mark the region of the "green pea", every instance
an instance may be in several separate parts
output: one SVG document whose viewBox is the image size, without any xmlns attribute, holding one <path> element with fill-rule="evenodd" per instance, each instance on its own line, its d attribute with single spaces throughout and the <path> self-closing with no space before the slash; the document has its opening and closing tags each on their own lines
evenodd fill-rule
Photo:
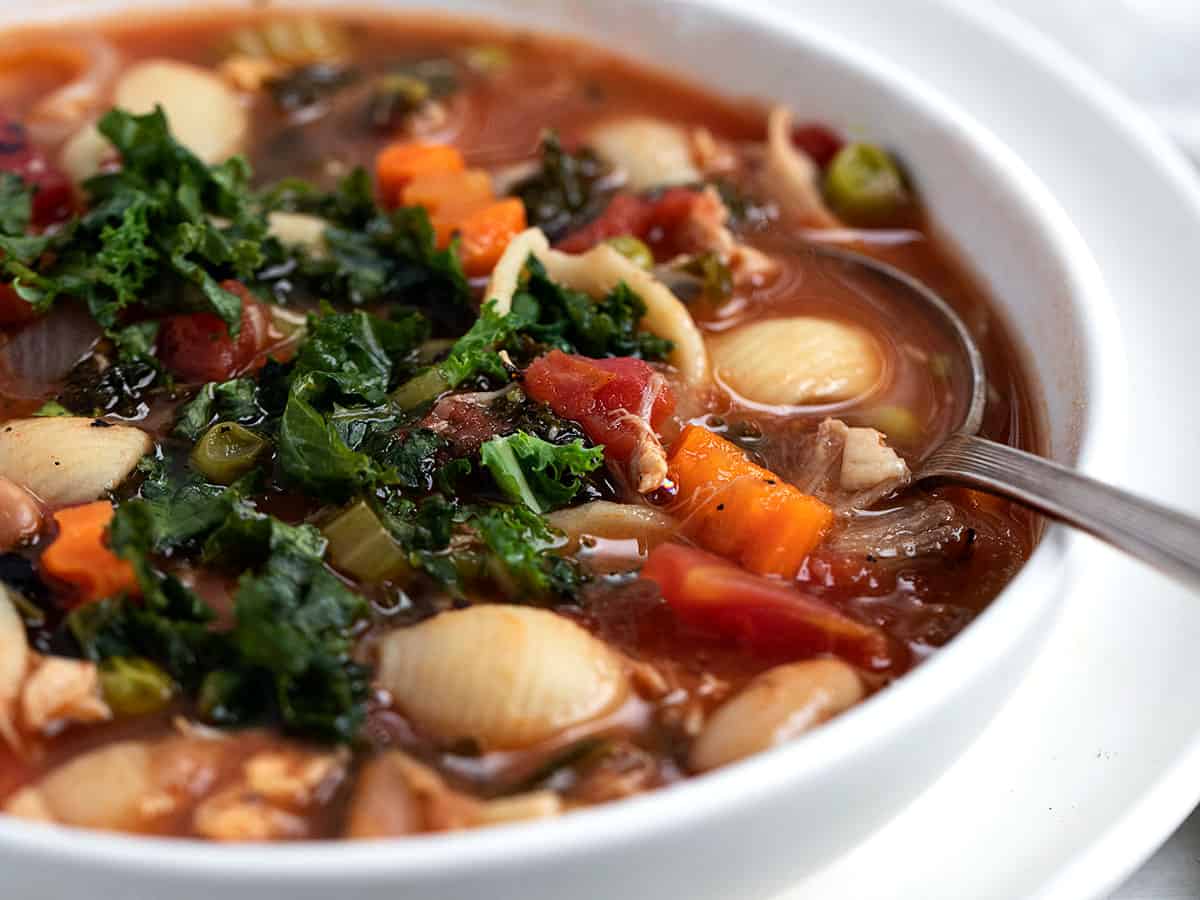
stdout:
<svg viewBox="0 0 1200 900">
<path fill-rule="evenodd" d="M 235 423 L 222 422 L 211 427 L 198 442 L 192 452 L 191 459 L 193 466 L 213 482 L 219 484 L 230 484 L 254 468 L 270 445 L 266 439 Z"/>
<path fill-rule="evenodd" d="M 321 530 L 328 542 L 328 559 L 335 568 L 363 582 L 393 581 L 408 574 L 410 570 L 407 556 L 365 501 L 359 500 L 332 520 Z"/>
<path fill-rule="evenodd" d="M 842 148 L 829 164 L 825 177 L 825 192 L 830 203 L 836 213 L 851 223 L 873 224 L 890 220 L 906 207 L 910 198 L 899 167 L 887 152 L 873 144 L 851 143 Z"/>
<path fill-rule="evenodd" d="M 883 433 L 890 442 L 911 445 L 918 443 L 922 433 L 922 427 L 917 417 L 909 408 L 896 405 L 888 405 L 875 408 L 865 413 L 862 417 L 866 424 Z"/>
<path fill-rule="evenodd" d="M 605 240 L 608 245 L 642 269 L 648 270 L 652 269 L 655 263 L 653 253 L 645 243 L 633 235 L 621 235 Z"/>
<path fill-rule="evenodd" d="M 111 657 L 99 663 L 99 678 L 104 699 L 116 716 L 134 716 L 145 715 L 163 709 L 171 700 L 175 692 L 175 683 L 168 674 L 149 660 L 133 657 Z"/>
</svg>

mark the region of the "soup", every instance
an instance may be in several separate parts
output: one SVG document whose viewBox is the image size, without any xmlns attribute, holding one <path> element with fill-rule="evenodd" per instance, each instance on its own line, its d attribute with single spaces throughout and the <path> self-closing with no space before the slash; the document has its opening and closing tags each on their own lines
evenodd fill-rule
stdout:
<svg viewBox="0 0 1200 900">
<path fill-rule="evenodd" d="M 960 487 L 913 485 L 912 468 L 963 415 L 965 379 L 951 342 L 880 282 L 841 266 L 820 247 L 842 247 L 889 262 L 936 288 L 959 311 L 982 347 L 990 378 L 984 435 L 1024 447 L 1038 443 L 1031 392 L 1004 324 L 931 224 L 896 155 L 779 108 L 715 95 L 583 45 L 521 33 L 362 14 L 307 18 L 263 13 L 124 22 L 11 36 L 0 54 L 4 136 L 0 154 L 0 801 L 6 814 L 74 826 L 229 841 L 385 837 L 551 817 L 669 785 L 798 737 L 882 689 L 964 629 L 1024 563 L 1036 536 L 1032 516 L 1005 501 Z"/>
</svg>

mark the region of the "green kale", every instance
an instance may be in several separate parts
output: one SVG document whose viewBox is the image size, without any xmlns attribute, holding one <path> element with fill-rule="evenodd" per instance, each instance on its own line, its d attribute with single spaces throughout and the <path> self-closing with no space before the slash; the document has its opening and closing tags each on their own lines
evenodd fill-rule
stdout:
<svg viewBox="0 0 1200 900">
<path fill-rule="evenodd" d="M 362 167 L 357 167 L 340 180 L 334 191 L 321 191 L 309 182 L 298 178 L 283 179 L 261 195 L 260 201 L 266 211 L 277 211 L 303 213 L 320 217 L 337 227 L 351 230 L 364 228 L 379 212 L 374 197 L 374 189 L 370 175 Z"/>
<path fill-rule="evenodd" d="M 525 265 L 523 282 L 513 299 L 513 312 L 522 319 L 521 330 L 543 345 L 591 357 L 632 356 L 648 359 L 662 359 L 672 351 L 673 343 L 637 328 L 647 310 L 643 300 L 622 281 L 604 297 L 596 301 L 585 293 L 567 288 L 550 280 L 541 262 L 531 255 Z"/>
<path fill-rule="evenodd" d="M 336 191 L 322 195 L 294 179 L 277 186 L 264 202 L 277 208 L 307 211 L 329 218 L 330 224 L 324 235 L 328 253 L 318 257 L 298 252 L 298 277 L 310 294 L 336 303 L 354 306 L 386 302 L 417 307 L 444 327 L 461 327 L 470 309 L 471 291 L 455 246 L 438 250 L 433 229 L 423 208 L 406 206 L 389 212 L 376 208 L 368 190 L 370 182 L 365 173 L 357 172 L 343 181 Z"/>
<path fill-rule="evenodd" d="M 395 483 L 402 488 L 414 492 L 428 492 L 433 490 L 436 478 L 448 449 L 448 442 L 432 431 L 419 428 L 407 433 L 399 440 L 389 441 L 375 456 L 395 472 Z"/>
<path fill-rule="evenodd" d="M 220 286 L 224 278 L 250 279 L 263 259 L 260 246 L 268 229 L 248 190 L 249 168 L 239 157 L 217 166 L 208 166 L 175 140 L 160 109 L 139 117 L 118 109 L 104 115 L 97 126 L 122 157 L 121 169 L 91 178 L 85 185 L 91 200 L 90 210 L 49 239 L 38 253 L 8 243 L 2 265 L 23 298 L 44 310 L 60 295 L 83 299 L 96 321 L 110 330 L 116 327 L 123 311 L 135 303 L 155 311 L 202 310 L 219 314 L 235 336 L 241 324 L 241 299 Z"/>
<path fill-rule="evenodd" d="M 324 567 L 325 540 L 313 526 L 288 524 L 255 510 L 244 497 L 250 486 L 246 480 L 225 489 L 199 482 L 192 476 L 171 476 L 161 463 L 148 474 L 140 497 L 120 504 L 113 520 L 110 539 L 115 552 L 132 563 L 142 592 L 141 603 L 113 597 L 77 609 L 68 619 L 69 627 L 87 656 L 98 661 L 113 656 L 142 656 L 160 664 L 189 691 L 198 692 L 201 710 L 219 724 L 242 725 L 273 711 L 290 732 L 342 742 L 353 738 L 364 716 L 367 688 L 366 671 L 349 657 L 357 624 L 367 613 L 366 601 L 344 585 Z M 211 610 L 177 578 L 159 568 L 159 559 L 201 546 L 205 562 L 242 573 L 234 599 L 235 624 L 231 631 L 213 631 Z"/>
<path fill-rule="evenodd" d="M 517 184 L 510 193 L 522 200 L 526 208 L 530 226 L 539 227 L 553 243 L 590 221 L 602 212 L 616 187 L 611 170 L 593 152 L 586 148 L 574 153 L 565 152 L 554 132 L 543 137 L 539 171 Z"/>
<path fill-rule="evenodd" d="M 483 307 L 478 318 L 469 330 L 455 342 L 446 358 L 438 367 L 450 389 L 472 377 L 487 376 L 504 381 L 508 380 L 509 374 L 497 352 L 505 342 L 526 324 L 525 316 L 515 310 L 507 315 L 497 313 L 494 300 L 490 300 Z"/>
<path fill-rule="evenodd" d="M 509 596 L 519 596 L 536 603 L 555 597 L 570 597 L 583 581 L 582 573 L 573 562 L 551 551 L 564 544 L 561 535 L 550 527 L 544 518 L 524 505 L 482 507 L 473 511 L 468 522 L 503 568 Z"/>
<path fill-rule="evenodd" d="M 221 383 L 211 382 L 205 384 L 195 396 L 180 408 L 179 416 L 173 431 L 174 436 L 195 442 L 217 421 L 235 422 L 244 426 L 257 424 L 263 420 L 265 414 L 257 399 L 257 386 L 254 380 L 249 378 L 239 378 Z"/>
<path fill-rule="evenodd" d="M 428 335 L 427 321 L 421 316 L 412 312 L 390 320 L 357 311 L 346 314 L 327 315 L 321 318 L 310 317 L 308 337 L 297 355 L 293 377 L 301 378 L 310 373 L 320 373 L 336 384 L 341 396 L 355 398 L 368 404 L 381 402 L 386 396 L 394 371 Z"/>
<path fill-rule="evenodd" d="M 603 465 L 603 447 L 585 447 L 581 439 L 565 445 L 555 445 L 523 431 L 504 437 L 495 437 L 482 445 L 481 459 L 505 495 L 515 503 L 522 503 L 535 513 L 544 513 L 568 505 L 583 486 L 582 478 Z"/>
<path fill-rule="evenodd" d="M 336 394 L 337 382 L 324 373 L 311 373 L 294 380 L 280 424 L 278 451 L 279 462 L 284 473 L 300 487 L 325 498 L 343 499 L 366 489 L 383 478 L 386 471 L 367 455 L 351 448 L 333 423 L 317 407 L 332 406 L 332 395 Z"/>
</svg>

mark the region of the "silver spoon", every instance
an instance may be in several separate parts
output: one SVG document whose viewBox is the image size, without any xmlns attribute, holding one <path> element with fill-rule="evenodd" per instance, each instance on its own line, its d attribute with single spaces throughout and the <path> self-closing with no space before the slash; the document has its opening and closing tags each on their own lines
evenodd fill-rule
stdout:
<svg viewBox="0 0 1200 900">
<path fill-rule="evenodd" d="M 1045 458 L 979 436 L 986 399 L 986 374 L 982 355 L 961 319 L 937 293 L 905 272 L 863 254 L 813 242 L 808 248 L 855 271 L 869 273 L 920 302 L 957 342 L 970 386 L 969 401 L 959 427 L 916 466 L 914 480 L 948 479 L 1016 500 L 1049 516 L 1083 530 L 1189 584 L 1200 587 L 1200 520 L 1085 476 Z"/>
</svg>

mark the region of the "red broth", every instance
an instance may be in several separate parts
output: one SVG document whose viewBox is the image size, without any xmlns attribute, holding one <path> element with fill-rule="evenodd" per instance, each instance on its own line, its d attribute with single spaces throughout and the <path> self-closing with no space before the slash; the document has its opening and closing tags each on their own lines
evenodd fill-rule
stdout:
<svg viewBox="0 0 1200 900">
<path fill-rule="evenodd" d="M 312 718 L 287 720 L 265 664 L 222 658 L 256 693 L 257 716 L 212 701 L 221 676 L 189 670 L 158 645 L 117 634 L 131 645 L 89 644 L 73 621 L 81 591 L 42 561 L 59 528 L 48 514 L 77 502 L 40 504 L 46 524 L 4 550 L 2 577 L 16 580 L 33 649 L 46 658 L 150 656 L 174 698 L 130 711 L 128 671 L 101 661 L 101 691 L 88 662 L 75 665 L 109 716 L 82 716 L 68 696 L 46 723 L 17 715 L 15 743 L 0 742 L 0 799 L 10 813 L 92 827 L 232 840 L 354 837 L 449 829 L 559 812 L 649 790 L 709 768 L 698 750 L 716 710 L 773 667 L 841 656 L 861 696 L 881 689 L 959 633 L 1000 592 L 1029 555 L 1038 533 L 1034 516 L 1013 504 L 959 487 L 899 487 L 838 514 L 790 577 L 746 571 L 699 550 L 688 517 L 671 538 L 694 551 L 692 571 L 710 571 L 726 586 L 706 599 L 664 597 L 659 584 L 637 576 L 653 538 L 647 531 L 591 535 L 535 550 L 539 560 L 560 554 L 590 578 L 534 606 L 578 624 L 620 656 L 624 693 L 587 714 L 518 742 L 454 733 L 381 682 L 380 650 L 396 632 L 484 605 L 528 601 L 532 595 L 471 528 L 483 528 L 465 510 L 454 527 L 462 532 L 437 559 L 453 558 L 466 587 L 449 588 L 429 571 L 361 578 L 326 556 L 323 574 L 368 601 L 369 612 L 346 630 L 341 669 L 362 680 L 353 735 L 312 728 Z M 731 162 L 704 177 L 740 198 L 731 233 L 738 243 L 773 261 L 769 272 L 734 277 L 727 297 L 692 296 L 686 310 L 707 342 L 757 322 L 806 316 L 843 323 L 869 335 L 881 359 L 877 383 L 865 396 L 787 405 L 758 402 L 718 378 L 708 387 L 689 386 L 659 361 L 629 369 L 670 384 L 675 412 L 647 419 L 666 452 L 689 424 L 721 435 L 782 483 L 812 481 L 816 433 L 827 418 L 881 431 L 902 458 L 914 464 L 951 430 L 966 401 L 947 341 L 877 282 L 852 276 L 804 247 L 812 240 L 845 246 L 895 265 L 936 289 L 961 314 L 982 349 L 990 379 L 983 435 L 1034 450 L 1041 437 L 1035 393 L 1008 325 L 919 204 L 920 184 L 884 223 L 824 229 L 788 216 L 759 182 L 768 110 L 763 102 L 721 96 L 585 44 L 495 28 L 347 12 L 304 25 L 333 34 L 342 50 L 323 77 L 347 82 L 337 89 L 285 83 L 297 66 L 278 63 L 263 88 L 242 92 L 251 125 L 243 147 L 258 187 L 297 177 L 323 191 L 397 141 L 416 138 L 457 147 L 469 168 L 486 171 L 497 194 L 537 167 L 543 134 L 553 130 L 571 152 L 588 146 L 596 124 L 632 116 L 657 117 L 704 134 Z M 217 73 L 253 29 L 287 19 L 263 12 L 124 20 L 12 37 L 28 46 L 69 45 L 89 32 L 118 52 L 123 69 L 149 57 L 185 61 Z M 478 510 L 507 500 L 478 457 L 480 443 L 518 428 L 512 389 L 491 376 L 458 388 L 470 410 L 437 404 L 393 428 L 441 427 L 449 456 L 472 460 L 472 473 L 456 483 Z M 317 493 L 297 485 L 269 411 L 252 424 L 272 448 L 258 462 L 264 479 L 244 495 L 250 514 L 325 528 L 354 501 L 353 492 Z M 210 631 L 223 642 L 242 616 L 239 581 L 256 577 L 259 564 L 212 563 L 200 544 L 183 542 L 149 556 L 156 578 L 176 577 L 216 614 Z M 171 477 L 185 478 L 192 443 L 178 437 L 177 418 L 201 385 L 141 372 L 155 386 L 130 405 L 72 413 L 149 433 Z M 109 369 L 89 358 L 32 392 L 13 366 L 15 343 L 29 324 L 0 327 L 0 424 L 23 419 L 50 401 L 71 405 Z M 0 102 L 13 122 L 35 121 L 46 96 L 73 76 L 33 50 L 0 71 Z M 635 504 L 642 510 L 676 511 L 670 478 L 643 500 L 635 488 L 639 472 L 612 458 L 573 499 Z M 764 640 L 764 629 L 790 635 L 800 600 L 827 612 L 855 641 L 867 634 L 887 651 L 868 660 L 811 646 L 811 623 L 796 627 L 796 641 Z M 372 122 L 373 85 L 398 71 L 426 93 L 388 128 Z M 818 124 L 797 129 L 795 141 L 825 167 L 844 139 Z M 144 780 L 132 798 L 106 786 L 87 804 L 69 797 L 126 768 Z M 651 225 L 643 236 L 661 268 L 675 261 L 674 226 Z M 300 310 L 320 311 L 321 293 L 291 286 L 295 273 L 269 282 Z M 114 488 L 118 520 L 155 476 L 139 470 Z M 28 141 L 53 165 L 71 129 L 49 136 L 33 127 Z M 272 331 L 285 350 L 250 379 L 285 377 L 297 348 Z M 434 326 L 443 342 L 422 347 L 434 361 L 466 327 Z M 369 313 L 388 316 L 401 305 L 384 296 L 365 305 Z M 121 322 L 162 319 L 149 299 Z M 588 429 L 554 407 L 570 432 L 590 443 Z M 481 644 L 477 654 L 535 653 Z M 630 202 L 649 208 L 665 195 L 652 191 Z M 452 71 L 453 86 L 438 87 L 439 63 Z M 374 503 L 390 485 L 376 485 L 360 494 Z M 408 501 L 438 489 L 431 477 Z M 474 302 L 485 299 L 479 276 L 471 284 Z M 113 599 L 137 611 L 151 602 Z M 449 665 L 473 666 L 472 654 Z"/>
</svg>

